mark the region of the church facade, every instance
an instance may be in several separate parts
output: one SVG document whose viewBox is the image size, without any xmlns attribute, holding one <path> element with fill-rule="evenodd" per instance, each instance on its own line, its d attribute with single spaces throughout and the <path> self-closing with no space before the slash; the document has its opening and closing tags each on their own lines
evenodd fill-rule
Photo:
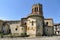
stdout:
<svg viewBox="0 0 60 40">
<path fill-rule="evenodd" d="M 25 18 L 21 18 L 21 20 L 7 21 L 0 20 L 0 32 L 2 32 L 4 34 L 10 34 L 14 36 L 24 36 L 29 35 L 27 36 L 31 37 L 44 36 L 44 35 L 47 36 L 52 36 L 54 33 L 54 26 L 53 28 L 54 24 L 53 19 L 51 18 L 44 18 L 43 14 L 42 5 L 43 4 L 35 4 L 32 6 L 32 10 L 31 14 L 30 14 Z"/>
</svg>

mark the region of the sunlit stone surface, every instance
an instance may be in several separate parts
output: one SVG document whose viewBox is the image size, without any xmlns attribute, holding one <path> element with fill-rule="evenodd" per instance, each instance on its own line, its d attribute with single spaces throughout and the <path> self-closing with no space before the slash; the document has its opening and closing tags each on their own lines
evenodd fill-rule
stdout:
<svg viewBox="0 0 60 40">
<path fill-rule="evenodd" d="M 60 40 L 60 36 L 55 36 L 51 37 L 42 37 L 30 38 L 25 38 L 27 37 L 21 38 L 0 38 L 0 40 Z"/>
</svg>

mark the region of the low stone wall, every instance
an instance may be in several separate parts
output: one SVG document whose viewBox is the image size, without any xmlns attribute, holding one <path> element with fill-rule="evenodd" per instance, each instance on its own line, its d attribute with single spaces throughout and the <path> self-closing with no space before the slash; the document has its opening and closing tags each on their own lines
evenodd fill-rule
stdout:
<svg viewBox="0 0 60 40">
<path fill-rule="evenodd" d="M 58 36 L 48 37 L 44 36 L 46 37 L 39 37 L 33 38 L 29 37 L 31 38 L 27 37 L 29 38 L 23 37 L 22 39 L 21 37 L 15 38 L 0 38 L 0 40 L 60 40 L 60 36 Z"/>
</svg>

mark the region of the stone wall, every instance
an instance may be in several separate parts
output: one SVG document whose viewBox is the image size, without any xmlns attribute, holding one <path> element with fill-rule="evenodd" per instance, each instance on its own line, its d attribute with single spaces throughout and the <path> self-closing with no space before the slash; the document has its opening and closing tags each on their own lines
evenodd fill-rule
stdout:
<svg viewBox="0 0 60 40">
<path fill-rule="evenodd" d="M 27 21 L 27 35 L 34 36 L 36 36 L 36 18 L 34 17 L 30 18 L 28 18 Z M 33 22 L 33 23 L 32 24 L 32 22 Z"/>
<path fill-rule="evenodd" d="M 11 24 L 10 26 L 12 35 L 20 36 L 21 35 L 24 33 L 25 33 L 24 27 L 20 26 L 20 23 L 16 23 L 18 24 Z"/>
<path fill-rule="evenodd" d="M 54 30 L 53 21 L 50 17 L 50 19 L 48 18 L 49 19 L 45 19 L 44 22 L 45 23 L 44 28 L 45 35 L 50 36 L 48 35 L 53 35 L 54 34 Z"/>
</svg>

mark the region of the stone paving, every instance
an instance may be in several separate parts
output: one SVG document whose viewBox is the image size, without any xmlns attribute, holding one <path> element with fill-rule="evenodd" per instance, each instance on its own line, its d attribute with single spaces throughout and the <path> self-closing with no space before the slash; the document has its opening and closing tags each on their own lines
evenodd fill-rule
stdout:
<svg viewBox="0 0 60 40">
<path fill-rule="evenodd" d="M 60 40 L 60 36 L 54 36 L 52 37 L 43 37 L 31 38 L 0 38 L 0 40 Z"/>
</svg>

